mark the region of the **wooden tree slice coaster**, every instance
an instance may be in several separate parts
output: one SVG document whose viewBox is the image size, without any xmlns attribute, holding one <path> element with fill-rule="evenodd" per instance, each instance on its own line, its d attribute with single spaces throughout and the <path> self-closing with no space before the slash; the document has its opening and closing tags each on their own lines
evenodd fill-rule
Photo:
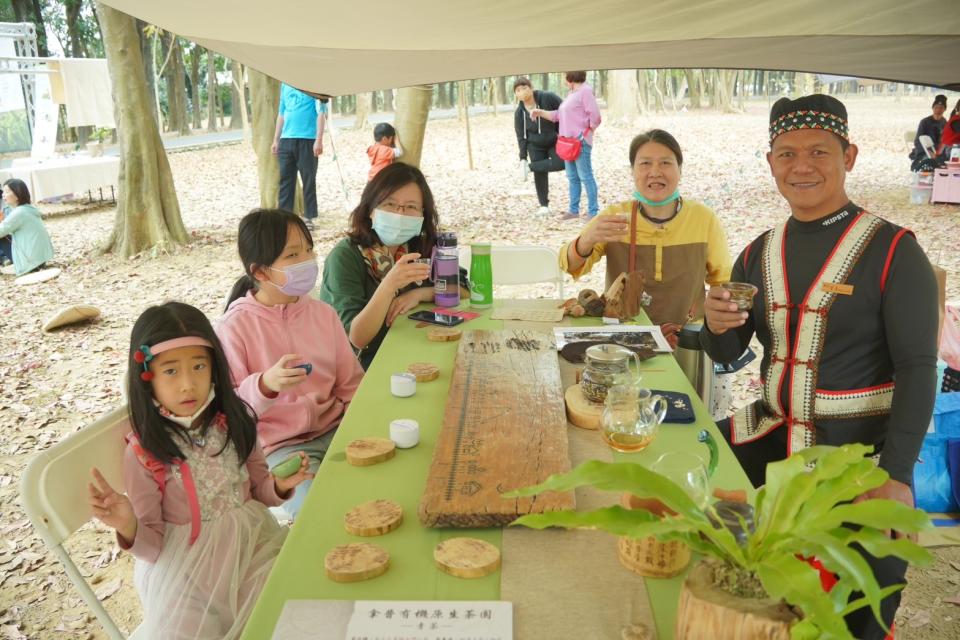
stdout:
<svg viewBox="0 0 960 640">
<path fill-rule="evenodd" d="M 461 329 L 439 327 L 429 329 L 427 333 L 427 339 L 431 341 L 440 342 L 455 341 L 460 339 L 462 335 Z"/>
<path fill-rule="evenodd" d="M 434 552 L 435 563 L 440 570 L 452 576 L 463 578 L 478 578 L 491 574 L 500 568 L 501 558 L 499 549 L 495 546 L 479 539 L 464 537 L 458 537 L 445 540 L 437 545 Z"/>
<path fill-rule="evenodd" d="M 592 402 L 584 396 L 579 384 L 574 384 L 567 388 L 564 395 L 568 420 L 572 425 L 589 430 L 600 430 L 601 422 L 604 405 Z"/>
<path fill-rule="evenodd" d="M 407 369 L 408 372 L 414 374 L 417 382 L 427 382 L 435 380 L 439 377 L 439 367 L 433 363 L 425 362 L 416 362 L 409 365 Z"/>
<path fill-rule="evenodd" d="M 351 543 L 335 547 L 326 554 L 324 562 L 327 577 L 336 582 L 357 582 L 377 577 L 386 572 L 389 567 L 389 553 L 380 546 L 369 543 Z"/>
<path fill-rule="evenodd" d="M 370 466 L 387 460 L 395 456 L 396 444 L 390 439 L 373 437 L 366 437 L 357 439 L 349 443 L 346 448 L 346 455 L 348 463 L 357 466 Z"/>
<path fill-rule="evenodd" d="M 393 501 L 382 499 L 378 499 L 361 504 L 345 514 L 344 523 L 347 533 L 359 536 L 375 536 L 385 534 L 397 528 L 402 522 L 403 515 L 401 506 Z"/>
</svg>

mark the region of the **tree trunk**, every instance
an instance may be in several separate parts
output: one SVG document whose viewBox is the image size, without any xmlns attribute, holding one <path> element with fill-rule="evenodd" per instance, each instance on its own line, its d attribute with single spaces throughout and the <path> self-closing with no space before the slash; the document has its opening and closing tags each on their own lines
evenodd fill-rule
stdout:
<svg viewBox="0 0 960 640">
<path fill-rule="evenodd" d="M 690 105 L 691 109 L 701 109 L 701 93 L 698 75 L 701 71 L 693 69 L 685 69 L 684 72 L 687 80 L 687 84 L 690 97 Z"/>
<path fill-rule="evenodd" d="M 740 72 L 737 70 L 725 70 L 713 70 L 716 75 L 715 80 L 715 96 L 713 104 L 716 109 L 724 113 L 732 113 L 737 111 L 733 104 L 733 90 Z"/>
<path fill-rule="evenodd" d="M 438 108 L 445 109 L 450 108 L 449 94 L 446 87 L 446 83 L 436 84 L 436 103 Z"/>
<path fill-rule="evenodd" d="M 85 48 L 80 33 L 80 14 L 82 6 L 82 0 L 64 0 L 63 4 L 65 10 L 66 24 L 68 36 L 68 50 L 67 55 L 74 58 L 87 57 Z"/>
<path fill-rule="evenodd" d="M 104 38 L 104 44 L 114 93 L 121 152 L 117 205 L 114 228 L 104 250 L 130 257 L 150 248 L 164 249 L 188 242 L 188 235 L 183 225 L 169 164 L 155 120 L 151 116 L 150 107 L 152 103 L 148 94 L 136 24 L 132 17 L 98 2 L 96 8 Z"/>
<path fill-rule="evenodd" d="M 201 126 L 201 108 L 200 85 L 200 55 L 203 50 L 200 45 L 194 44 L 191 56 L 191 70 L 190 77 L 192 90 L 191 103 L 192 124 L 194 129 L 199 129 Z"/>
<path fill-rule="evenodd" d="M 244 77 L 244 70 L 241 64 L 234 59 L 231 64 L 233 79 L 233 88 L 234 102 L 232 106 L 232 114 L 239 112 L 240 125 L 243 131 L 243 138 L 245 142 L 250 142 L 250 134 L 249 117 L 247 108 L 246 93 L 246 85 Z M 233 127 L 233 116 L 231 119 L 231 127 Z"/>
<path fill-rule="evenodd" d="M 181 135 L 189 135 L 189 126 L 186 113 L 184 82 L 184 72 L 179 41 L 175 34 L 169 33 L 162 40 L 161 56 L 166 62 L 163 71 L 166 87 L 168 112 L 167 119 L 169 131 L 177 131 Z"/>
<path fill-rule="evenodd" d="M 368 124 L 368 119 L 372 106 L 372 94 L 368 92 L 356 95 L 356 109 L 354 129 L 358 130 L 362 130 L 366 128 Z M 402 141 L 403 146 L 406 147 L 406 142 Z"/>
<path fill-rule="evenodd" d="M 607 117 L 612 121 L 620 121 L 631 122 L 641 111 L 636 70 L 610 70 L 607 75 Z"/>
<path fill-rule="evenodd" d="M 187 108 L 187 101 L 185 83 L 186 77 L 181 40 L 171 33 L 171 45 L 173 49 L 169 73 L 174 79 L 173 88 L 173 93 L 175 97 L 177 130 L 181 136 L 190 135 L 191 131 Z"/>
<path fill-rule="evenodd" d="M 465 99 L 466 85 L 465 81 L 460 81 L 460 92 L 461 100 L 464 105 L 464 115 L 466 135 L 468 165 L 470 170 L 474 170 L 474 165 L 472 151 L 472 144 L 468 101 Z"/>
<path fill-rule="evenodd" d="M 271 149 L 275 133 L 280 94 L 280 84 L 277 80 L 251 68 L 247 68 L 250 85 L 252 121 L 252 139 L 257 161 L 260 197 L 260 207 L 275 208 L 278 202 L 279 168 L 277 157 L 273 154 Z"/>
<path fill-rule="evenodd" d="M 741 598 L 728 594 L 714 585 L 712 571 L 702 563 L 693 567 L 684 582 L 677 611 L 674 639 L 679 640 L 698 640 L 702 638 L 710 638 L 714 640 L 740 640 L 750 638 L 764 638 L 770 640 L 790 640 L 790 625 L 797 620 L 797 616 L 786 604 L 769 599 L 764 600 Z"/>
<path fill-rule="evenodd" d="M 496 90 L 498 98 L 498 104 L 508 104 L 509 102 L 507 98 L 507 85 L 505 76 L 501 76 L 496 79 Z"/>
<path fill-rule="evenodd" d="M 645 74 L 649 89 L 649 93 L 654 96 L 654 107 L 657 112 L 661 112 L 665 111 L 665 105 L 663 96 L 658 85 L 658 70 L 654 69 L 655 70 L 647 70 Z"/>
<path fill-rule="evenodd" d="M 144 76 L 150 101 L 150 111 L 155 121 L 159 123 L 159 115 L 156 109 L 155 64 L 150 40 L 144 32 L 144 29 L 149 25 L 141 20 L 136 19 L 135 24 L 138 37 L 142 63 L 144 71 Z"/>
<path fill-rule="evenodd" d="M 212 50 L 207 50 L 206 58 L 207 62 L 207 132 L 213 132 L 217 131 L 217 125 L 216 121 L 217 111 L 217 90 L 215 54 Z"/>
<path fill-rule="evenodd" d="M 545 90 L 549 90 L 550 82 L 549 75 L 550 74 L 546 73 L 539 74 L 539 80 L 538 84 Z"/>
<path fill-rule="evenodd" d="M 398 89 L 395 101 L 396 107 L 396 114 L 394 124 L 404 149 L 402 160 L 404 163 L 419 167 L 421 159 L 426 126 L 432 97 L 432 86 L 420 86 L 406 87 Z"/>
<path fill-rule="evenodd" d="M 231 72 L 232 76 L 231 91 L 231 107 L 229 129 L 244 129 L 245 119 L 242 115 L 241 105 L 243 100 L 241 91 L 243 87 L 242 70 L 240 63 L 235 60 L 231 60 Z"/>
<path fill-rule="evenodd" d="M 49 57 L 49 53 L 43 19 L 39 0 L 13 0 L 12 5 L 17 22 L 34 23 L 36 30 L 37 48 L 39 57 Z"/>
<path fill-rule="evenodd" d="M 382 91 L 383 99 L 383 110 L 387 112 L 394 112 L 394 93 L 392 89 L 387 89 Z"/>
</svg>

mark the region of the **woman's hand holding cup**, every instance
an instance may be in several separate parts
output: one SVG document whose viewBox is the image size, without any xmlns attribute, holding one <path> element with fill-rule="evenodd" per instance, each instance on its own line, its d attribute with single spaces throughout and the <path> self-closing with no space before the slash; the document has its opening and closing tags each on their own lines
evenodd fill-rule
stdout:
<svg viewBox="0 0 960 640">
<path fill-rule="evenodd" d="M 579 252 L 583 254 L 591 250 L 597 243 L 620 242 L 624 241 L 629 230 L 629 221 L 626 215 L 604 215 L 596 218 L 587 224 L 581 233 L 578 245 Z"/>
<path fill-rule="evenodd" d="M 421 282 L 430 278 L 431 270 L 431 265 L 417 261 L 421 254 L 417 253 L 409 253 L 398 259 L 394 265 L 383 279 L 382 283 L 393 291 L 398 291 L 412 283 Z"/>
</svg>

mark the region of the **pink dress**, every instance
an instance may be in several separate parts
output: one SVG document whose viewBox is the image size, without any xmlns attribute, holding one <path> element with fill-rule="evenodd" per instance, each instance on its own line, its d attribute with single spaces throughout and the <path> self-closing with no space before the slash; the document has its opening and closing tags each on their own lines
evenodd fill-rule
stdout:
<svg viewBox="0 0 960 640">
<path fill-rule="evenodd" d="M 144 607 L 144 620 L 134 637 L 156 639 L 226 639 L 239 637 L 287 533 L 265 507 L 282 503 L 258 445 L 242 467 L 232 445 L 216 456 L 226 441 L 225 431 L 211 427 L 202 446 L 181 446 L 196 490 L 200 529 L 196 533 L 180 466 L 166 465 L 166 483 L 162 494 L 153 473 L 139 459 L 133 442 L 128 447 L 124 465 L 125 486 L 138 519 L 138 530 L 133 545 L 124 544 L 136 557 L 134 581 Z"/>
</svg>

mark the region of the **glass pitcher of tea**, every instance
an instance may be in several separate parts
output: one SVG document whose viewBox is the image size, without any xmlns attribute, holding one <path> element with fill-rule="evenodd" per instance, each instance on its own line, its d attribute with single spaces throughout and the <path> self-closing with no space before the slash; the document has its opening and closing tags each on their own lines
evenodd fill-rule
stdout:
<svg viewBox="0 0 960 640">
<path fill-rule="evenodd" d="M 667 401 L 661 396 L 655 395 L 648 389 L 635 384 L 617 384 L 610 387 L 606 395 L 605 404 L 601 419 L 601 434 L 605 442 L 614 449 L 623 452 L 634 452 L 642 450 L 651 444 L 667 411 Z"/>
</svg>

